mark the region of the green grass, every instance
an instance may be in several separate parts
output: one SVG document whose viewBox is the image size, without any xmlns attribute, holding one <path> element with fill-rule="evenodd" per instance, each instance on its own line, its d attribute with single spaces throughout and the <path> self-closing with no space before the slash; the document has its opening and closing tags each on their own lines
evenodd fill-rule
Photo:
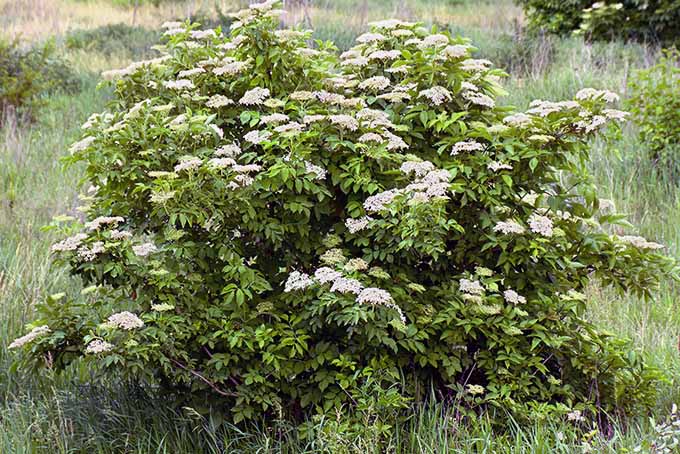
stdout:
<svg viewBox="0 0 680 454">
<path fill-rule="evenodd" d="M 491 415 L 461 420 L 454 406 L 436 405 L 414 408 L 409 420 L 396 423 L 392 436 L 381 436 L 372 431 L 370 421 L 353 431 L 334 419 L 310 421 L 307 437 L 285 422 L 236 427 L 200 416 L 190 409 L 174 410 L 151 390 L 113 380 L 103 383 L 92 382 L 86 370 L 73 370 L 61 376 L 39 378 L 10 370 L 13 358 L 5 345 L 24 332 L 23 325 L 32 319 L 34 305 L 45 295 L 76 285 L 63 270 L 50 268 L 48 250 L 54 238 L 40 229 L 56 214 L 76 214 L 78 169 L 64 170 L 59 162 L 89 113 L 103 110 L 108 93 L 96 90 L 91 79 L 79 94 L 53 96 L 34 125 L 7 124 L 0 131 L 0 453 L 247 453 L 392 452 L 415 453 L 560 453 L 583 452 L 584 443 L 597 453 L 628 453 L 644 439 L 652 440 L 653 430 L 647 414 L 603 428 L 601 432 L 576 431 L 573 422 L 549 420 L 532 423 L 509 421 L 509 431 L 494 431 Z M 632 69 L 650 64 L 657 52 L 642 45 L 618 42 L 590 45 L 581 39 L 545 37 L 537 41 L 523 37 L 506 13 L 512 5 L 509 0 L 497 1 L 372 2 L 362 21 L 391 16 L 421 15 L 426 24 L 437 23 L 474 40 L 481 56 L 493 59 L 512 74 L 505 83 L 509 95 L 502 102 L 524 108 L 533 98 L 564 100 L 586 85 L 624 92 Z M 643 161 L 645 144 L 639 142 L 635 130 L 630 126 L 614 144 L 593 143 L 591 168 L 601 196 L 613 199 L 620 210 L 627 213 L 642 235 L 666 244 L 672 256 L 680 254 L 680 200 L 677 181 Z M 660 389 L 656 420 L 665 418 L 672 403 L 680 401 L 680 390 L 674 377 L 679 376 L 680 291 L 675 283 L 664 283 L 651 301 L 616 294 L 592 284 L 590 317 L 613 332 L 627 337 L 672 379 Z M 320 24 L 317 36 L 338 41 L 345 48 L 363 28 L 363 22 L 350 14 L 363 2 L 344 0 L 337 2 L 320 2 L 312 17 L 312 25 Z M 121 58 L 78 52 L 78 68 L 100 68 Z"/>
</svg>

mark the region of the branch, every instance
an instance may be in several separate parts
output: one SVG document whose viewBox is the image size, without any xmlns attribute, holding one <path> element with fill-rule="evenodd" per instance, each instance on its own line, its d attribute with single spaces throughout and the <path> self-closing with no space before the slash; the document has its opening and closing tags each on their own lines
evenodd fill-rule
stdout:
<svg viewBox="0 0 680 454">
<path fill-rule="evenodd" d="M 172 358 L 169 358 L 171 362 L 198 378 L 212 388 L 216 392 L 221 395 L 227 397 L 238 397 L 237 393 L 228 392 L 221 389 L 214 383 L 200 373 L 194 370 L 189 368 L 180 362 Z"/>
</svg>

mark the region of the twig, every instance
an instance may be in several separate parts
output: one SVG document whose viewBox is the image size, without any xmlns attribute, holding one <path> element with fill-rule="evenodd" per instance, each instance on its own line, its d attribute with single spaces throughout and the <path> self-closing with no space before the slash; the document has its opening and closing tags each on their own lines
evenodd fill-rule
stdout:
<svg viewBox="0 0 680 454">
<path fill-rule="evenodd" d="M 216 392 L 221 395 L 227 397 L 236 397 L 239 396 L 235 393 L 228 392 L 221 389 L 213 382 L 208 379 L 198 372 L 194 370 L 189 368 L 180 362 L 172 358 L 169 358 L 172 362 L 184 370 L 190 373 L 205 383 L 209 386 Z"/>
</svg>

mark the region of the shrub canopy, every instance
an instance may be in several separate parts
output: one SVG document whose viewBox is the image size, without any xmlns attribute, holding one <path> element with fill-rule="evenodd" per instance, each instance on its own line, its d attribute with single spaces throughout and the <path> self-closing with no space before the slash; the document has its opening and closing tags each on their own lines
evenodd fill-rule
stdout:
<svg viewBox="0 0 680 454">
<path fill-rule="evenodd" d="M 608 91 L 584 89 L 568 102 L 535 101 L 524 114 L 496 104 L 501 73 L 487 61 L 472 59 L 469 41 L 396 20 L 375 22 L 354 48 L 338 56 L 330 42 L 310 47 L 310 31 L 278 30 L 277 12 L 269 1 L 238 13 L 230 32 L 197 29 L 197 24 L 168 23 L 163 56 L 113 72 L 116 98 L 107 112 L 93 115 L 83 127 L 83 139 L 72 146 L 70 161 L 84 163 L 89 189 L 86 224 L 57 224 L 72 236 L 52 246 L 55 255 L 87 283 L 86 298 L 50 297 L 42 304 L 32 331 L 11 346 L 25 348 L 29 362 L 61 368 L 77 360 L 156 383 L 183 399 L 203 399 L 232 410 L 235 420 L 266 414 L 328 411 L 353 401 L 364 386 L 394 390 L 403 398 L 422 398 L 433 387 L 440 396 L 516 408 L 548 403 L 564 410 L 596 404 L 605 409 L 632 410 L 652 403 L 656 375 L 626 344 L 584 320 L 586 285 L 594 281 L 644 295 L 673 265 L 657 251 L 662 246 L 639 237 L 610 235 L 605 226 L 623 219 L 597 198 L 587 170 L 588 140 L 608 122 L 622 120 L 624 113 L 606 106 L 618 98 Z"/>
<path fill-rule="evenodd" d="M 545 29 L 555 33 L 563 34 L 575 31 L 596 39 L 620 37 L 656 41 L 668 43 L 678 42 L 680 35 L 680 0 L 626 0 L 618 2 L 614 1 L 570 0 L 518 0 L 524 7 L 532 26 Z"/>
</svg>

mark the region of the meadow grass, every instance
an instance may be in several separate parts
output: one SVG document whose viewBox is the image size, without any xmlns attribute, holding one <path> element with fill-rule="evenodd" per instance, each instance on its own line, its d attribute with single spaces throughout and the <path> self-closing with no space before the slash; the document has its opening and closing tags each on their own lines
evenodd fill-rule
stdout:
<svg viewBox="0 0 680 454">
<path fill-rule="evenodd" d="M 437 403 L 414 408 L 408 419 L 391 421 L 395 426 L 389 437 L 371 429 L 371 414 L 361 431 L 343 426 L 343 418 L 311 420 L 304 433 L 283 420 L 235 427 L 221 420 L 206 418 L 187 408 L 175 410 L 152 389 L 112 379 L 102 382 L 91 379 L 87 370 L 77 367 L 60 376 L 37 377 L 12 369 L 13 357 L 7 349 L 7 343 L 24 332 L 24 324 L 32 320 L 35 303 L 48 294 L 79 286 L 64 270 L 50 268 L 48 249 L 55 238 L 40 229 L 56 214 L 77 214 L 79 168 L 64 169 L 59 159 L 78 136 L 79 127 L 90 113 L 103 110 L 110 92 L 95 89 L 96 72 L 126 65 L 128 56 L 105 56 L 83 50 L 66 53 L 84 78 L 84 87 L 77 95 L 53 95 L 32 125 L 6 121 L 0 132 L 0 453 L 247 453 L 392 452 L 415 453 L 510 453 L 631 452 L 643 440 L 655 437 L 649 415 L 642 415 L 595 431 L 575 429 L 571 422 L 550 420 L 527 423 L 502 414 L 510 429 L 495 431 L 492 413 L 476 418 L 461 418 L 454 403 Z M 316 37 L 337 40 L 340 47 L 348 47 L 369 21 L 389 17 L 419 20 L 471 38 L 482 56 L 495 60 L 511 74 L 504 83 L 508 94 L 501 102 L 524 108 L 533 98 L 564 100 L 586 85 L 625 93 L 632 70 L 652 64 L 658 50 L 639 44 L 617 42 L 590 44 L 579 38 L 527 37 L 522 30 L 522 14 L 511 1 L 321 0 L 306 8 L 293 5 L 286 19 L 287 24 L 306 22 L 316 29 Z M 591 169 L 601 197 L 612 199 L 644 236 L 666 244 L 671 255 L 680 255 L 680 205 L 676 179 L 645 161 L 645 144 L 639 142 L 634 127 L 626 127 L 618 141 L 593 143 Z M 592 285 L 589 317 L 616 334 L 630 338 L 636 348 L 669 376 L 669 382 L 661 385 L 655 419 L 664 419 L 672 402 L 680 402 L 680 391 L 674 378 L 680 371 L 678 336 L 680 332 L 679 290 L 676 283 L 665 282 L 649 302 Z M 60 35 L 73 26 L 89 28 L 106 23 L 131 21 L 131 11 L 101 0 L 29 0 L 38 9 L 0 20 L 6 34 L 21 32 L 31 40 Z M 137 23 L 155 28 L 160 22 L 206 6 L 207 2 L 193 1 L 170 3 L 160 9 L 144 4 L 137 13 Z M 0 11 L 16 11 L 17 0 L 0 0 Z M 233 11 L 247 2 L 220 2 L 223 11 Z"/>
</svg>

